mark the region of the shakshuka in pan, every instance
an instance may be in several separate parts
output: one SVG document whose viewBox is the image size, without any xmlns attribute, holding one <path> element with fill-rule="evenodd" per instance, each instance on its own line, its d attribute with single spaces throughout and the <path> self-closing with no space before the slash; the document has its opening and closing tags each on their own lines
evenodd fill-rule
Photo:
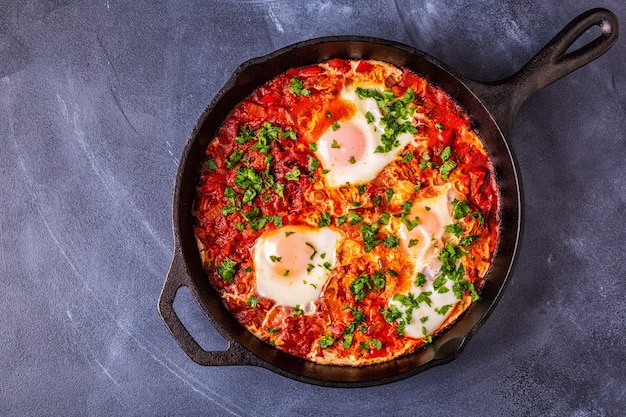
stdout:
<svg viewBox="0 0 626 417">
<path fill-rule="evenodd" d="M 260 339 L 282 351 L 321 364 L 360 366 L 387 361 L 428 345 L 478 298 L 498 240 L 498 193 L 491 162 L 467 115 L 448 95 L 413 72 L 379 61 L 334 59 L 317 65 L 290 69 L 256 89 L 230 112 L 207 148 L 194 203 L 195 233 L 201 259 L 209 281 L 238 321 Z"/>
</svg>

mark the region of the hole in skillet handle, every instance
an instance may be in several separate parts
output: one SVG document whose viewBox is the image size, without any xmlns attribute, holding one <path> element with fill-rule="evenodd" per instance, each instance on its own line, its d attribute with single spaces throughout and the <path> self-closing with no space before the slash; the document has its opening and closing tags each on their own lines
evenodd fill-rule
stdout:
<svg viewBox="0 0 626 417">
<path fill-rule="evenodd" d="M 505 136 L 508 136 L 515 115 L 525 100 L 536 92 L 585 65 L 600 57 L 614 45 L 619 35 L 619 23 L 616 15 L 607 9 L 597 8 L 583 13 L 574 19 L 567 25 L 516 73 L 502 80 L 484 83 L 466 79 L 466 84 L 472 89 L 490 111 L 500 126 L 504 128 Z M 592 27 L 600 35 L 590 40 L 589 31 Z"/>
<path fill-rule="evenodd" d="M 158 310 L 161 317 L 173 337 L 182 349 L 192 360 L 201 365 L 210 366 L 253 365 L 258 365 L 258 362 L 254 356 L 224 332 L 219 332 L 227 342 L 226 350 L 216 351 L 205 350 L 194 338 L 185 326 L 174 308 L 174 302 L 179 289 L 185 286 L 190 289 L 189 275 L 185 268 L 180 249 L 174 250 L 174 256 L 158 301 Z M 215 328 L 219 330 L 218 326 L 211 321 Z"/>
</svg>

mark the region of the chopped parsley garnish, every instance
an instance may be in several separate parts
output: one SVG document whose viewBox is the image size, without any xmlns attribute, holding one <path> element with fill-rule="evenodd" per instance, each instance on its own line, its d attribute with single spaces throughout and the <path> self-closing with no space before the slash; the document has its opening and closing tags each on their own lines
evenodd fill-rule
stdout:
<svg viewBox="0 0 626 417">
<path fill-rule="evenodd" d="M 450 146 L 446 146 L 440 153 L 440 156 L 443 162 L 447 161 L 450 158 L 451 154 L 451 148 Z"/>
<path fill-rule="evenodd" d="M 453 211 L 453 215 L 454 219 L 460 219 L 466 216 L 470 211 L 469 205 L 468 205 L 466 201 L 462 200 L 455 199 L 452 201 Z"/>
<path fill-rule="evenodd" d="M 240 135 L 239 135 L 234 139 L 236 143 L 240 144 L 244 144 L 254 139 L 255 135 L 253 130 L 244 125 L 242 125 L 239 129 Z"/>
<path fill-rule="evenodd" d="M 447 313 L 453 306 L 452 304 L 448 304 L 435 309 L 434 307 L 434 311 L 439 314 L 442 315 L 446 315 Z"/>
<path fill-rule="evenodd" d="M 326 349 L 331 346 L 335 341 L 335 340 L 332 335 L 325 335 L 321 337 L 319 342 L 320 346 L 322 349 Z"/>
<path fill-rule="evenodd" d="M 325 212 L 321 214 L 319 219 L 318 220 L 318 227 L 323 227 L 330 226 L 332 221 L 330 214 L 327 212 Z"/>
<path fill-rule="evenodd" d="M 349 160 L 348 160 L 350 164 L 355 164 L 356 162 L 356 160 L 354 156 L 350 156 Z"/>
<path fill-rule="evenodd" d="M 364 323 L 366 317 L 364 311 L 356 307 L 352 307 L 345 305 L 347 306 L 342 307 L 342 311 L 347 309 L 351 310 L 353 319 L 349 325 L 343 330 L 342 334 L 344 338 L 344 342 L 343 345 L 344 349 L 348 349 L 351 345 L 353 341 L 354 333 L 357 329 L 363 332 L 367 330 L 366 329 Z"/>
<path fill-rule="evenodd" d="M 294 77 L 293 76 L 290 80 L 290 86 L 289 91 L 296 95 L 296 97 L 307 96 L 311 95 L 310 94 L 310 90 L 304 88 L 305 86 L 305 82 Z"/>
<path fill-rule="evenodd" d="M 309 144 L 309 149 L 314 152 L 318 150 L 318 144 L 314 142 Z"/>
<path fill-rule="evenodd" d="M 451 160 L 447 160 L 439 168 L 440 173 L 443 179 L 447 181 L 449 178 L 449 174 L 456 168 L 457 164 L 455 161 Z"/>
<path fill-rule="evenodd" d="M 331 145 L 331 148 L 338 149 L 340 148 L 340 146 L 336 140 L 334 138 L 333 141 Z"/>
<path fill-rule="evenodd" d="M 419 218 L 416 216 L 413 220 L 409 220 L 406 216 L 407 215 L 403 212 L 401 216 L 401 221 L 406 227 L 408 231 L 412 231 L 415 227 L 419 225 Z"/>
<path fill-rule="evenodd" d="M 331 126 L 333 131 L 337 131 L 340 127 L 340 124 L 336 121 L 334 122 L 333 122 Z"/>
<path fill-rule="evenodd" d="M 310 257 L 310 260 L 313 260 L 315 256 L 318 252 L 312 243 L 308 242 L 305 242 L 305 243 L 308 247 L 312 249 L 313 252 L 312 253 Z"/>
<path fill-rule="evenodd" d="M 343 224 L 347 221 L 348 217 L 347 215 L 343 215 L 336 218 L 336 224 L 337 226 L 341 226 Z"/>
<path fill-rule="evenodd" d="M 294 308 L 294 316 L 299 317 L 297 316 L 301 316 L 304 313 L 302 309 L 301 309 L 299 304 L 297 304 Z"/>
<path fill-rule="evenodd" d="M 234 150 L 229 156 L 226 160 L 226 165 L 229 169 L 234 167 L 242 158 L 244 154 L 244 150 Z"/>
<path fill-rule="evenodd" d="M 381 311 L 386 322 L 390 324 L 394 321 L 400 319 L 402 316 L 402 312 L 393 304 L 386 308 L 383 308 L 382 311 Z"/>
<path fill-rule="evenodd" d="M 386 278 L 382 272 L 376 272 L 372 274 L 363 273 L 356 277 L 350 285 L 350 292 L 354 295 L 355 301 L 359 301 L 365 298 L 369 292 L 376 292 L 384 289 L 386 282 Z"/>
<path fill-rule="evenodd" d="M 364 221 L 363 217 L 354 211 L 350 211 L 347 215 L 349 220 L 349 224 L 351 225 L 355 225 L 360 222 Z"/>
<path fill-rule="evenodd" d="M 373 338 L 369 341 L 371 347 L 378 350 L 382 349 L 382 343 L 379 339 Z"/>
<path fill-rule="evenodd" d="M 301 173 L 298 167 L 296 166 L 295 165 L 292 169 L 285 174 L 285 178 L 288 180 L 294 180 L 292 181 L 298 180 L 299 176 L 300 178 Z"/>
<path fill-rule="evenodd" d="M 385 191 L 386 196 L 388 201 L 391 200 L 394 194 L 394 193 L 393 189 L 389 188 L 388 187 Z"/>
<path fill-rule="evenodd" d="M 280 262 L 282 258 L 278 256 L 272 255 L 270 255 L 270 260 L 273 262 Z"/>
<path fill-rule="evenodd" d="M 455 223 L 444 226 L 445 233 L 446 232 L 455 235 L 456 237 L 460 237 L 464 230 L 463 229 L 459 224 Z"/>
<path fill-rule="evenodd" d="M 427 168 L 432 168 L 434 165 L 429 154 L 425 152 L 421 155 L 420 165 L 419 165 L 421 170 L 425 170 Z"/>
<path fill-rule="evenodd" d="M 418 287 L 419 287 L 423 286 L 426 282 L 426 275 L 420 272 L 416 274 L 416 280 L 414 281 L 414 285 Z"/>
<path fill-rule="evenodd" d="M 470 216 L 470 219 L 474 219 L 477 218 L 479 219 L 479 223 L 482 227 L 484 224 L 484 217 L 481 212 L 476 211 L 474 212 L 472 212 Z"/>
<path fill-rule="evenodd" d="M 310 155 L 308 155 L 309 163 L 309 171 L 313 171 L 320 167 L 320 162 L 314 157 Z"/>
<path fill-rule="evenodd" d="M 254 296 L 252 295 L 250 295 L 247 301 L 247 305 L 248 305 L 253 308 L 255 308 L 258 304 L 260 300 Z"/>
<path fill-rule="evenodd" d="M 232 283 L 235 275 L 238 264 L 230 258 L 225 257 L 217 269 L 218 274 L 227 282 Z"/>
<path fill-rule="evenodd" d="M 459 246 L 463 246 L 467 247 L 467 246 L 471 245 L 476 238 L 480 236 L 478 235 L 470 235 L 463 237 L 459 242 Z"/>
<path fill-rule="evenodd" d="M 373 115 L 370 111 L 367 111 L 365 115 L 367 123 L 370 124 L 373 122 L 374 122 L 375 119 Z"/>
<path fill-rule="evenodd" d="M 435 126 L 438 131 L 443 132 L 444 129 L 444 125 L 441 123 L 436 123 Z"/>
<path fill-rule="evenodd" d="M 257 151 L 262 154 L 267 154 L 270 149 L 270 144 L 272 140 L 276 140 L 282 132 L 281 128 L 273 125 L 269 122 L 264 122 L 263 126 L 257 131 L 257 141 L 252 147 L 252 149 Z"/>
<path fill-rule="evenodd" d="M 364 243 L 364 251 L 369 252 L 377 245 L 383 241 L 377 238 L 379 227 L 376 222 L 370 225 L 364 223 L 358 228 L 361 232 Z"/>
<path fill-rule="evenodd" d="M 410 120 L 415 109 L 413 102 L 415 96 L 412 89 L 408 89 L 406 93 L 400 98 L 396 98 L 393 92 L 389 90 L 385 90 L 381 92 L 374 88 L 368 89 L 357 87 L 355 91 L 358 98 L 362 99 L 367 98 L 373 98 L 376 102 L 382 114 L 380 122 L 385 126 L 384 131 L 381 136 L 381 144 L 376 148 L 375 152 L 380 153 L 386 153 L 399 146 L 400 142 L 397 137 L 403 133 L 408 133 L 413 134 L 417 132 L 417 128 L 412 124 Z"/>
<path fill-rule="evenodd" d="M 414 153 L 410 152 L 409 152 L 402 156 L 402 162 L 407 163 L 413 160 L 414 158 Z"/>
<path fill-rule="evenodd" d="M 417 239 L 410 239 L 407 246 L 410 248 L 418 244 L 419 242 L 419 240 Z"/>
<path fill-rule="evenodd" d="M 205 161 L 204 164 L 208 169 L 213 171 L 217 169 L 217 167 L 215 159 L 209 156 Z"/>
<path fill-rule="evenodd" d="M 288 129 L 284 131 L 282 137 L 284 139 L 290 139 L 294 141 L 296 141 L 298 140 L 296 132 L 292 129 Z"/>
<path fill-rule="evenodd" d="M 390 248 L 394 248 L 398 246 L 399 244 L 399 240 L 394 236 L 390 234 L 383 242 L 386 247 Z"/>
</svg>

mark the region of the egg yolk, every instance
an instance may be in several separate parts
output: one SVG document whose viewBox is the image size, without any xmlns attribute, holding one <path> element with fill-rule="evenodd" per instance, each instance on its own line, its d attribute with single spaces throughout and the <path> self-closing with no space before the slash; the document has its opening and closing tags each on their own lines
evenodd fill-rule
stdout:
<svg viewBox="0 0 626 417">
<path fill-rule="evenodd" d="M 403 242 L 404 240 L 405 248 L 409 251 L 422 252 L 423 249 L 431 245 L 431 243 L 441 237 L 443 226 L 435 212 L 428 209 L 427 206 L 416 206 L 411 210 L 411 214 L 407 217 L 410 221 L 417 217 L 419 221 L 418 225 L 409 231 L 406 227 L 406 232 L 401 235 Z"/>
<path fill-rule="evenodd" d="M 298 274 L 307 270 L 307 268 L 317 251 L 313 245 L 308 241 L 305 234 L 297 232 L 293 232 L 287 236 L 281 237 L 273 241 L 275 248 L 275 254 L 270 259 L 270 263 L 278 276 L 288 276 Z"/>
<path fill-rule="evenodd" d="M 332 166 L 339 167 L 348 166 L 355 163 L 361 159 L 365 151 L 366 145 L 366 138 L 364 133 L 360 127 L 350 122 L 345 122 L 340 124 L 336 130 L 326 133 L 326 139 L 323 144 L 326 148 L 327 153 Z"/>
</svg>

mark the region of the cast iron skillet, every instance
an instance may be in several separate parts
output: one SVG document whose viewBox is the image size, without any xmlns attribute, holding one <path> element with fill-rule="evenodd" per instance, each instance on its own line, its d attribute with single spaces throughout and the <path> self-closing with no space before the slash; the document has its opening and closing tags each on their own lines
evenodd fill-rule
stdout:
<svg viewBox="0 0 626 417">
<path fill-rule="evenodd" d="M 371 386 L 399 380 L 456 358 L 499 300 L 512 267 L 520 235 L 522 212 L 520 188 L 514 160 L 505 139 L 511 129 L 514 116 L 521 105 L 531 94 L 597 58 L 607 51 L 618 38 L 618 24 L 616 16 L 608 10 L 594 9 L 582 14 L 569 24 L 519 71 L 508 78 L 494 83 L 483 83 L 457 77 L 432 57 L 411 47 L 391 41 L 361 37 L 328 37 L 301 42 L 245 63 L 238 69 L 202 114 L 183 151 L 173 193 L 173 208 L 174 256 L 158 302 L 158 309 L 167 327 L 186 354 L 197 363 L 204 365 L 255 365 L 303 382 L 336 387 Z M 205 148 L 230 110 L 260 85 L 290 68 L 318 63 L 332 58 L 373 59 L 384 61 L 412 70 L 448 93 L 467 111 L 492 160 L 500 194 L 500 238 L 479 299 L 460 319 L 426 348 L 388 362 L 364 367 L 344 367 L 315 364 L 280 351 L 261 341 L 241 326 L 224 306 L 202 269 L 193 231 L 192 206 Z M 205 351 L 194 339 L 182 323 L 173 308 L 177 290 L 183 286 L 187 286 L 206 317 L 228 343 L 226 351 Z M 567 51 L 586 31 L 598 25 L 602 34 L 573 52 Z"/>
</svg>

